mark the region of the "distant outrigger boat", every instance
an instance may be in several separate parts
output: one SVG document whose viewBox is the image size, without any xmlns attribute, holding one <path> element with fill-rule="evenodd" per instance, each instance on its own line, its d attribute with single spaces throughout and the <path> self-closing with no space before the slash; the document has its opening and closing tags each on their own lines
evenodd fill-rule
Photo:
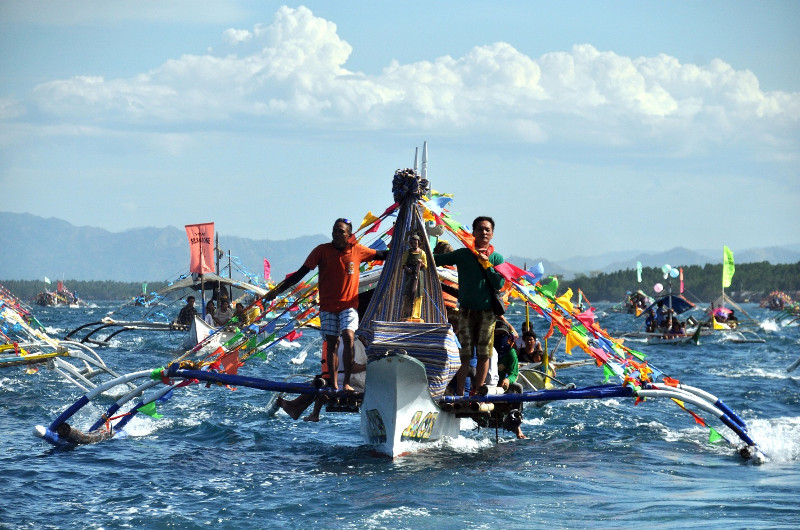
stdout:
<svg viewBox="0 0 800 530">
<path fill-rule="evenodd" d="M 765 343 L 755 330 L 760 327 L 758 322 L 754 319 L 742 308 L 726 295 L 725 288 L 730 287 L 735 271 L 733 252 L 725 245 L 723 251 L 722 295 L 710 305 L 709 319 L 706 325 L 720 335 L 722 339 L 734 343 Z M 725 306 L 730 306 L 739 312 L 740 317 L 733 318 L 734 311 Z"/>
<path fill-rule="evenodd" d="M 365 393 L 336 392 L 310 384 L 275 381 L 240 375 L 236 372 L 256 349 L 250 345 L 262 333 L 275 331 L 275 320 L 258 322 L 241 331 L 241 338 L 220 348 L 219 354 L 207 362 L 182 361 L 157 371 L 147 370 L 123 376 L 125 381 L 143 380 L 140 393 L 164 384 L 139 401 L 114 423 L 106 420 L 136 396 L 132 393 L 113 405 L 89 429 L 89 435 L 98 434 L 97 441 L 121 431 L 134 415 L 178 387 L 204 382 L 281 392 L 329 396 L 332 400 L 344 400 L 361 410 L 361 430 L 367 443 L 392 458 L 433 441 L 458 436 L 461 417 L 475 418 L 481 424 L 494 424 L 511 430 L 521 422 L 521 404 L 529 402 L 626 397 L 638 399 L 664 397 L 677 401 L 682 408 L 692 406 L 721 420 L 744 444 L 739 453 L 762 461 L 765 457 L 754 440 L 749 435 L 747 425 L 715 396 L 670 378 L 643 360 L 644 355 L 624 346 L 597 326 L 591 309 L 577 314 L 569 301 L 555 296 L 556 280 L 541 286 L 537 277 L 510 264 L 498 268 L 519 296 L 567 337 L 567 349 L 578 346 L 611 377 L 618 378 L 623 384 L 527 391 L 520 394 L 446 395 L 446 388 L 460 364 L 456 339 L 446 317 L 439 278 L 432 266 L 423 276 L 425 295 L 420 312 L 421 322 L 408 320 L 401 313 L 404 276 L 401 257 L 410 233 L 424 233 L 427 218 L 441 224 L 470 249 L 470 238 L 464 227 L 446 215 L 442 202 L 429 197 L 424 163 L 422 178 L 413 170 L 397 171 L 393 185 L 395 203 L 383 215 L 361 225 L 375 231 L 380 220 L 399 207 L 393 229 L 391 249 L 357 333 L 367 338 L 368 361 Z M 72 445 L 85 442 L 61 435 L 63 425 L 97 395 L 89 392 L 46 427 L 37 425 L 34 433 L 55 445 Z M 306 303 L 314 293 L 301 283 L 289 296 Z M 427 238 L 421 238 L 429 263 L 435 263 Z M 299 308 L 298 324 L 312 310 Z M 694 421 L 706 425 L 699 415 L 691 411 Z M 99 431 L 106 422 L 110 428 L 106 436 Z"/>
<path fill-rule="evenodd" d="M 191 337 L 188 333 L 193 326 L 175 323 L 173 316 L 167 316 L 163 311 L 168 307 L 176 307 L 175 312 L 179 309 L 188 295 L 206 291 L 218 291 L 222 289 L 229 293 L 238 293 L 241 298 L 249 302 L 266 294 L 268 290 L 260 286 L 210 273 L 201 276 L 186 275 L 153 293 L 149 298 L 152 302 L 145 310 L 140 319 L 115 318 L 116 313 L 132 314 L 136 308 L 140 313 L 142 305 L 136 305 L 136 300 L 110 313 L 101 319 L 84 324 L 68 332 L 64 338 L 101 346 L 107 346 L 113 338 L 125 331 L 155 331 L 184 333 Z M 193 345 L 197 343 L 197 334 L 195 329 Z M 202 295 L 198 295 L 201 301 L 206 297 Z"/>
<path fill-rule="evenodd" d="M 86 307 L 88 304 L 71 291 L 65 287 L 62 280 L 58 280 L 56 291 L 50 291 L 46 289 L 35 296 L 34 303 L 39 306 L 62 307 L 77 308 L 82 307 Z M 45 278 L 45 283 L 48 284 L 50 283 L 49 279 Z"/>
</svg>

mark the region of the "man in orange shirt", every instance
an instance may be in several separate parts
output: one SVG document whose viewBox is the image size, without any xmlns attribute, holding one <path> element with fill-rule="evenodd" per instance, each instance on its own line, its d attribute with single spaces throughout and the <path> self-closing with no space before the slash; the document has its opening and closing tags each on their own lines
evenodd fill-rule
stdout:
<svg viewBox="0 0 800 530">
<path fill-rule="evenodd" d="M 329 371 L 329 386 L 338 390 L 337 374 L 339 365 L 337 343 L 340 336 L 343 342 L 344 390 L 352 390 L 350 383 L 355 332 L 358 327 L 358 291 L 360 263 L 376 260 L 385 260 L 389 250 L 375 250 L 358 243 L 352 233 L 352 224 L 348 219 L 340 218 L 334 222 L 331 243 L 322 244 L 314 248 L 300 268 L 289 276 L 266 295 L 266 300 L 272 300 L 280 293 L 298 282 L 309 272 L 319 266 L 319 290 L 321 330 L 323 336 L 326 340 Z"/>
</svg>

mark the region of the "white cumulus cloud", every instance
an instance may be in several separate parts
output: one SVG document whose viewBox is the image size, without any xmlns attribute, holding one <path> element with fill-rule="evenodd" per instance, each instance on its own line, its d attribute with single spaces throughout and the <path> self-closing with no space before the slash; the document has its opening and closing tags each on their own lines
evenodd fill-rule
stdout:
<svg viewBox="0 0 800 530">
<path fill-rule="evenodd" d="M 475 47 L 462 57 L 444 56 L 405 65 L 393 61 L 377 74 L 350 71 L 345 67 L 353 48 L 338 35 L 336 25 L 303 8 L 282 7 L 271 23 L 247 29 L 227 29 L 222 36 L 229 48 L 225 53 L 180 56 L 128 80 L 81 76 L 44 83 L 33 91 L 38 108 L 51 115 L 118 124 L 128 122 L 153 125 L 242 120 L 251 124 L 290 122 L 295 126 L 375 130 L 407 127 L 456 134 L 475 132 L 496 134 L 513 141 L 534 142 L 568 138 L 609 145 L 625 145 L 646 138 L 690 144 L 703 141 L 722 142 L 745 135 L 764 141 L 796 136 L 800 107 L 800 94 L 761 91 L 757 77 L 750 71 L 737 71 L 719 58 L 705 65 L 683 64 L 669 55 L 630 58 L 586 44 L 532 58 L 503 42 Z"/>
</svg>

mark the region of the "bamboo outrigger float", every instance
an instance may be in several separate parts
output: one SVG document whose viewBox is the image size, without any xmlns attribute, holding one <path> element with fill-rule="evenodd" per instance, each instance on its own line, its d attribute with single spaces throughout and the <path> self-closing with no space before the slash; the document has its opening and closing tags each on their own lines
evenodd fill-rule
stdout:
<svg viewBox="0 0 800 530">
<path fill-rule="evenodd" d="M 602 369 L 607 378 L 619 379 L 620 383 L 576 388 L 538 389 L 516 394 L 499 394 L 489 389 L 483 395 L 463 396 L 447 395 L 446 388 L 460 364 L 458 344 L 447 319 L 439 277 L 434 266 L 426 269 L 422 277 L 423 296 L 418 318 L 407 319 L 402 298 L 404 279 L 402 257 L 410 233 L 424 234 L 427 222 L 433 220 L 469 247 L 469 234 L 445 212 L 446 199 L 431 196 L 423 167 L 422 177 L 413 170 L 396 171 L 393 185 L 395 203 L 378 218 L 369 214 L 358 231 L 375 232 L 381 220 L 396 212 L 391 249 L 357 333 L 367 339 L 368 366 L 364 393 L 334 391 L 306 382 L 275 381 L 238 374 L 238 368 L 289 328 L 293 331 L 312 320 L 314 284 L 300 284 L 284 299 L 269 304 L 265 297 L 255 302 L 264 306 L 263 319 L 240 330 L 238 335 L 223 345 L 209 358 L 198 360 L 181 359 L 165 367 L 132 373 L 121 377 L 117 381 L 139 385 L 107 409 L 86 431 L 89 440 L 98 441 L 120 433 L 138 412 L 153 413 L 153 403 L 181 387 L 203 382 L 277 392 L 328 396 L 334 403 L 347 404 L 346 410 L 359 410 L 364 442 L 392 458 L 434 441 L 459 436 L 461 418 L 470 417 L 480 425 L 503 427 L 511 431 L 520 424 L 523 404 L 548 401 L 618 398 L 634 398 L 637 402 L 662 397 L 675 402 L 719 437 L 689 406 L 716 417 L 745 445 L 733 443 L 742 455 L 760 462 L 766 458 L 748 432 L 747 425 L 717 397 L 671 378 L 643 360 L 645 355 L 624 346 L 596 324 L 592 309 L 578 312 L 566 296 L 556 297 L 557 281 L 540 284 L 541 275 L 506 264 L 496 267 L 511 287 L 513 296 L 518 297 L 548 321 L 552 329 L 566 336 L 566 349 L 580 348 Z M 103 392 L 99 387 L 87 393 L 47 426 L 36 426 L 34 434 L 55 445 L 73 445 L 82 443 L 77 429 L 63 427 L 74 414 Z M 275 311 L 282 307 L 296 308 L 294 320 L 278 329 Z M 430 264 L 435 263 L 427 236 L 421 244 Z"/>
</svg>

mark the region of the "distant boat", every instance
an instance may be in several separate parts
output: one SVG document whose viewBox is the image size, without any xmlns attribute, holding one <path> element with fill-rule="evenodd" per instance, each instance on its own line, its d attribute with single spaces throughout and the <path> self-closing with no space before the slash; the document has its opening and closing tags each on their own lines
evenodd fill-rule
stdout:
<svg viewBox="0 0 800 530">
<path fill-rule="evenodd" d="M 46 289 L 35 296 L 34 303 L 40 306 L 77 308 L 88 306 L 86 302 L 79 298 L 77 294 L 70 291 L 64 286 L 63 281 L 59 280 L 55 291 L 50 291 Z M 46 280 L 46 284 L 49 284 L 49 280 Z"/>
<path fill-rule="evenodd" d="M 147 304 L 140 303 L 140 296 L 124 306 L 108 314 L 100 320 L 84 324 L 68 332 L 65 338 L 101 346 L 108 345 L 111 339 L 123 332 L 131 330 L 146 331 L 176 332 L 184 333 L 195 327 L 174 323 L 172 316 L 182 305 L 186 297 L 192 294 L 210 292 L 224 292 L 231 296 L 232 303 L 241 300 L 247 304 L 255 298 L 259 298 L 268 292 L 265 288 L 242 281 L 207 273 L 201 276 L 185 275 L 152 294 L 147 295 Z M 211 294 L 198 294 L 198 300 L 211 299 Z M 132 316 L 134 312 L 138 318 L 117 317 L 117 313 Z M 171 311 L 169 317 L 163 310 L 168 307 L 178 307 Z M 200 332 L 206 332 L 205 327 Z M 194 340 L 192 346 L 198 341 Z"/>
</svg>

